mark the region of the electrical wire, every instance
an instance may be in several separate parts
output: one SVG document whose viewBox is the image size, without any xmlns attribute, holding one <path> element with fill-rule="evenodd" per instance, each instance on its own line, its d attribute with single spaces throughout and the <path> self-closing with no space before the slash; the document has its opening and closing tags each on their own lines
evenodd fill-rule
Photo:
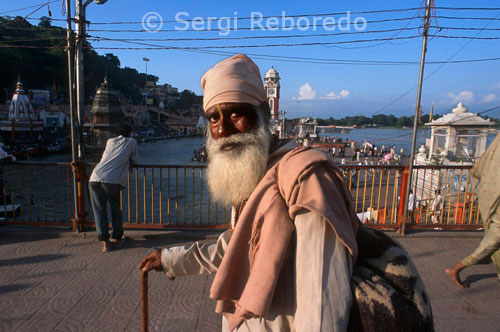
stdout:
<svg viewBox="0 0 500 332">
<path fill-rule="evenodd" d="M 414 36 L 403 37 L 389 38 L 377 38 L 361 40 L 336 41 L 334 42 L 319 42 L 279 44 L 270 44 L 248 45 L 224 45 L 190 46 L 181 47 L 173 46 L 167 46 L 147 44 L 148 43 L 132 42 L 135 44 L 148 46 L 150 47 L 137 47 L 131 48 L 109 47 L 93 47 L 96 49 L 131 49 L 156 50 L 183 49 L 217 49 L 240 48 L 250 48 L 273 47 L 285 47 L 308 46 L 330 45 L 343 44 L 374 42 L 388 40 L 401 40 L 415 38 L 420 36 L 416 35 Z M 120 40 L 115 40 L 118 41 L 124 41 Z"/>
<path fill-rule="evenodd" d="M 388 13 L 412 11 L 422 9 L 422 7 L 410 7 L 412 8 L 391 9 L 364 11 L 354 11 L 338 12 L 326 13 L 304 14 L 287 15 L 285 16 L 291 18 L 310 17 L 316 17 L 329 16 L 344 15 L 348 12 L 350 14 L 371 14 Z M 500 10 L 500 7 L 479 7 L 475 8 L 471 7 L 433 7 L 433 8 L 442 10 L 467 11 L 496 11 Z M 144 21 L 117 21 L 113 22 L 90 22 L 90 24 L 97 25 L 117 25 L 138 24 L 142 24 Z M 240 17 L 234 16 L 229 18 L 232 20 L 249 20 L 256 18 L 251 16 Z M 152 20 L 151 23 L 180 23 L 176 20 Z M 265 19 L 279 17 L 283 16 L 282 15 L 272 15 L 257 17 L 260 19 Z M 15 11 L 37 7 L 36 5 L 15 10 L 0 13 L 0 15 Z M 196 19 L 187 19 L 182 22 L 192 22 Z M 460 19 L 460 17 L 443 17 L 441 18 Z M 54 18 L 53 21 L 67 21 L 64 19 L 58 19 Z M 49 2 L 51 3 L 56 2 L 61 0 L 54 0 Z M 474 19 L 489 19 L 487 18 L 471 18 Z M 30 18 L 38 20 L 42 18 Z"/>
<path fill-rule="evenodd" d="M 230 28 L 190 29 L 160 29 L 154 32 L 156 33 L 161 32 L 214 32 L 237 31 L 257 31 L 261 28 L 251 27 L 238 27 L 234 29 Z M 114 33 L 129 32 L 138 33 L 147 32 L 149 33 L 151 31 L 144 29 L 89 29 L 86 31 L 99 32 L 109 32 Z M 363 22 L 369 24 L 373 24 L 382 23 L 403 21 L 410 20 L 414 19 L 414 17 L 408 17 L 404 18 L 398 18 L 384 19 L 374 20 Z M 289 29 L 291 26 L 275 26 L 274 29 Z M 321 24 L 322 27 L 334 26 L 339 23 L 328 23 L 326 24 Z M 346 22 L 345 25 L 355 25 L 360 24 L 357 22 Z"/>
<path fill-rule="evenodd" d="M 382 10 L 362 11 L 349 11 L 339 12 L 325 13 L 303 14 L 285 15 L 286 19 L 287 18 L 316 17 L 346 15 L 347 12 L 351 15 L 360 14 L 370 14 L 389 13 L 411 11 L 420 9 L 422 8 L 413 7 L 415 8 L 389 9 Z M 97 25 L 115 25 L 138 24 L 143 24 L 143 21 L 117 21 L 113 22 L 90 22 L 90 24 Z M 235 15 L 232 17 L 225 16 L 218 18 L 230 18 L 231 21 L 252 20 L 257 17 L 251 16 L 238 17 Z M 159 23 L 163 24 L 167 23 L 179 23 L 179 20 L 151 20 L 150 23 Z M 280 18 L 283 16 L 283 12 L 279 15 L 258 16 L 258 19 Z M 181 21 L 183 22 L 189 22 L 198 21 L 198 17 L 193 19 L 187 19 Z M 59 21 L 67 21 L 64 19 L 53 19 Z M 32 19 L 38 19 L 37 17 Z M 206 19 L 208 20 L 208 16 Z"/>
<path fill-rule="evenodd" d="M 48 5 L 48 4 L 58 2 L 62 0 L 52 0 L 50 1 L 46 1 L 40 4 L 16 9 L 11 10 L 2 12 L 0 12 L 0 16 L 1 15 L 13 12 L 20 11 L 24 10 L 38 7 L 43 6 L 41 7 Z M 39 19 L 38 17 L 37 19 Z"/>
<path fill-rule="evenodd" d="M 242 45 L 217 45 L 195 46 L 168 46 L 137 42 L 129 42 L 138 45 L 150 46 L 149 47 L 127 48 L 125 49 L 166 49 L 164 50 L 173 49 L 217 49 L 240 48 L 250 48 L 273 47 L 286 47 L 309 46 L 332 45 L 344 44 L 361 43 L 374 42 L 390 40 L 403 40 L 416 38 L 420 36 L 418 35 L 411 36 L 390 38 L 376 38 L 360 40 L 335 41 L 329 42 L 319 42 L 297 43 L 268 44 Z M 479 37 L 451 36 L 446 36 L 436 35 L 436 37 L 441 38 L 469 39 L 474 40 L 474 39 L 483 40 L 495 40 L 500 39 L 500 37 Z M 122 49 L 124 48 L 110 47 L 93 47 L 96 49 Z M 121 39 L 107 39 L 105 40 L 121 42 L 128 42 Z"/>
<path fill-rule="evenodd" d="M 433 75 L 449 62 L 458 54 L 470 44 L 474 39 L 470 39 L 456 51 L 442 64 L 440 66 L 424 77 L 423 81 L 427 80 L 427 79 Z M 373 115 L 377 114 L 383 111 L 395 103 L 403 98 L 415 89 L 419 85 L 415 85 L 404 93 L 395 99 L 385 106 L 376 111 Z M 486 24 L 482 27 L 483 29 L 479 30 L 475 36 L 476 37 L 484 31 L 482 30 L 488 27 L 493 21 L 493 20 Z M 495 20 L 496 19 L 500 16 L 500 13 L 495 16 Z"/>
<path fill-rule="evenodd" d="M 500 37 L 484 37 L 466 36 L 455 36 L 439 35 L 435 35 L 436 38 L 440 38 L 455 39 L 470 39 L 475 40 L 473 39 L 480 40 L 495 40 L 500 39 Z"/>
<path fill-rule="evenodd" d="M 419 37 L 417 34 L 413 36 L 389 38 L 378 38 L 359 40 L 353 40 L 329 42 L 290 43 L 274 44 L 239 45 L 217 45 L 195 46 L 168 46 L 137 42 L 130 42 L 120 39 L 106 39 L 112 41 L 130 43 L 138 45 L 148 46 L 146 47 L 112 47 L 108 46 L 96 47 L 89 47 L 87 48 L 114 50 L 201 50 L 214 49 L 247 48 L 287 47 L 310 46 L 332 45 L 345 44 L 365 43 L 392 40 L 402 40 L 411 39 Z M 473 37 L 451 36 L 442 36 L 438 35 L 435 37 L 444 38 L 464 38 L 472 40 L 476 39 L 489 40 L 493 40 L 500 39 L 500 37 L 487 37 L 481 38 Z M 37 46 L 25 45 L 5 45 L 1 47 L 18 48 L 37 48 Z M 38 47 L 41 48 L 53 48 L 51 47 Z M 99 41 L 98 37 L 95 41 Z M 448 63 L 447 61 L 442 64 Z"/>
<path fill-rule="evenodd" d="M 91 35 L 87 37 L 105 40 L 116 41 L 206 41 L 229 40 L 263 39 L 290 38 L 300 38 L 321 37 L 338 36 L 345 35 L 362 34 L 381 33 L 385 33 L 399 31 L 404 31 L 415 30 L 419 27 L 412 27 L 410 28 L 400 28 L 381 30 L 364 31 L 346 32 L 327 33 L 315 34 L 309 34 L 278 35 L 256 36 L 232 37 L 218 37 L 202 38 L 204 37 L 196 38 L 119 38 L 121 39 L 114 38 L 110 38 L 99 36 L 93 36 Z"/>
<path fill-rule="evenodd" d="M 472 10 L 483 11 L 492 10 L 496 11 L 500 10 L 500 7 L 450 7 L 434 6 L 435 9 L 446 10 L 459 10 L 474 11 Z"/>
</svg>

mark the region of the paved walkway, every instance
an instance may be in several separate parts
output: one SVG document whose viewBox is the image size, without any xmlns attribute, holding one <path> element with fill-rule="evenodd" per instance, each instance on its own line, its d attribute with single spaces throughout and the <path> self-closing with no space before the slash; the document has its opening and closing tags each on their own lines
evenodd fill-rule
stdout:
<svg viewBox="0 0 500 332">
<path fill-rule="evenodd" d="M 136 265 L 154 247 L 168 246 L 187 242 L 184 233 L 164 235 L 144 232 L 127 232 L 132 238 L 120 249 L 103 255 L 94 236 L 85 237 L 75 237 L 65 232 L 51 236 L 40 234 L 27 236 L 17 233 L 8 233 L 0 226 L 0 331 L 141 331 L 140 274 Z M 425 232 L 398 239 L 412 256 L 424 280 L 431 299 L 435 319 L 436 331 L 498 331 L 500 318 L 499 302 L 500 296 L 500 284 L 493 265 L 480 265 L 469 268 L 462 274 L 472 287 L 465 290 L 457 289 L 444 273 L 444 268 L 455 263 L 474 249 L 481 239 L 481 233 L 453 233 Z M 220 331 L 220 318 L 214 312 L 214 303 L 208 296 L 212 276 L 185 277 L 170 281 L 162 274 L 154 272 L 150 274 L 150 331 Z"/>
</svg>

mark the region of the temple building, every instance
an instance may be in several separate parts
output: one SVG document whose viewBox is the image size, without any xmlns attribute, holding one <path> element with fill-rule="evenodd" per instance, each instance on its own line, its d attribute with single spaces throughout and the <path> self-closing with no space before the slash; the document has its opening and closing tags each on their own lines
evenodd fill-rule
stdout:
<svg viewBox="0 0 500 332">
<path fill-rule="evenodd" d="M 484 153 L 486 149 L 488 129 L 493 123 L 473 113 L 469 113 L 461 102 L 450 113 L 424 125 L 431 128 L 431 137 L 428 146 L 429 152 L 427 155 L 427 162 L 435 164 L 452 164 L 457 163 L 464 164 L 471 164 Z"/>
<path fill-rule="evenodd" d="M 121 109 L 121 104 L 118 97 L 118 92 L 111 89 L 106 77 L 96 93 L 90 115 L 90 123 L 85 123 L 84 125 L 88 131 L 88 135 L 87 138 L 89 147 L 97 148 L 97 150 L 104 149 L 107 141 L 109 138 L 114 136 L 115 131 L 121 124 L 125 123 L 124 115 Z"/>
<path fill-rule="evenodd" d="M 34 111 L 33 107 L 30 102 L 29 98 L 25 92 L 22 83 L 18 79 L 15 92 L 10 103 L 8 111 L 8 118 L 0 121 L 0 130 L 3 138 L 8 145 L 25 144 L 37 142 L 43 130 L 44 125 L 44 121 L 37 118 Z"/>
<path fill-rule="evenodd" d="M 490 121 L 482 118 L 476 114 L 467 112 L 467 110 L 461 102 L 451 112 L 435 120 L 424 125 L 431 128 L 431 137 L 427 139 L 426 146 L 422 145 L 418 150 L 415 160 L 415 165 L 472 165 L 476 159 L 480 157 L 486 150 L 488 127 L 492 125 Z M 463 175 L 464 179 L 460 179 L 458 175 L 453 172 L 442 172 L 438 169 L 415 169 L 413 175 L 416 180 L 414 190 L 417 200 L 424 202 L 429 202 L 434 198 L 434 194 L 437 189 L 440 189 L 443 184 L 450 184 L 452 193 L 462 189 L 459 185 L 467 182 L 466 175 Z"/>
</svg>

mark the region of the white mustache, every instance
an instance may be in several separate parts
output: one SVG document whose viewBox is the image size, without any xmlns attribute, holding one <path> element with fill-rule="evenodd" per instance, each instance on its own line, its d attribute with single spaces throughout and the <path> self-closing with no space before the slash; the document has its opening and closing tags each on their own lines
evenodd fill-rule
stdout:
<svg viewBox="0 0 500 332">
<path fill-rule="evenodd" d="M 229 152 L 223 149 L 227 147 L 232 145 L 233 149 L 241 150 L 245 148 L 245 146 L 253 145 L 258 143 L 258 139 L 257 139 L 254 131 L 249 133 L 245 133 L 235 134 L 228 137 L 225 137 L 214 140 L 212 142 L 215 152 L 220 152 L 224 153 Z"/>
</svg>

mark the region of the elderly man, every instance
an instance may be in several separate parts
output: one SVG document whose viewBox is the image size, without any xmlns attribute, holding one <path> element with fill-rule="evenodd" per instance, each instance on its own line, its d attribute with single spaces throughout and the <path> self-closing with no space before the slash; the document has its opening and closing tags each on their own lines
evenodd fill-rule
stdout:
<svg viewBox="0 0 500 332">
<path fill-rule="evenodd" d="M 485 236 L 476 250 L 457 264 L 445 270 L 459 288 L 467 288 L 470 286 L 461 280 L 459 274 L 462 270 L 472 265 L 476 264 L 481 260 L 490 258 L 495 264 L 497 268 L 497 274 L 500 279 L 500 178 L 498 175 L 500 171 L 500 135 L 497 136 L 480 159 L 476 163 L 470 173 L 475 177 L 480 180 L 478 195 L 479 210 L 484 223 Z"/>
<path fill-rule="evenodd" d="M 312 149 L 297 149 L 272 139 L 270 128 L 270 113 L 259 70 L 252 60 L 244 55 L 237 55 L 219 63 L 204 75 L 201 82 L 204 92 L 204 107 L 209 124 L 207 147 L 209 160 L 207 178 L 209 188 L 217 200 L 233 206 L 231 229 L 222 234 L 214 245 L 201 245 L 196 243 L 189 247 L 177 247 L 154 251 L 141 262 L 140 269 L 163 271 L 170 277 L 217 272 L 209 295 L 217 301 L 216 311 L 223 314 L 223 331 L 341 331 L 347 328 L 352 299 L 349 282 L 357 252 L 356 237 L 357 223 L 348 193 L 341 181 L 341 175 L 325 155 Z"/>
<path fill-rule="evenodd" d="M 231 229 L 223 233 L 215 244 L 176 247 L 154 251 L 142 260 L 139 269 L 164 271 L 169 278 L 195 274 L 216 273 L 209 296 L 217 301 L 216 312 L 223 314 L 222 331 L 346 331 L 351 317 L 358 317 L 382 303 L 385 295 L 377 287 L 383 283 L 369 282 L 371 290 L 364 289 L 354 295 L 366 298 L 375 295 L 379 304 L 368 301 L 363 304 L 354 306 L 356 315 L 352 314 L 353 296 L 351 289 L 351 278 L 358 251 L 356 236 L 359 223 L 348 191 L 342 180 L 342 174 L 326 155 L 308 147 L 299 148 L 276 140 L 270 129 L 270 112 L 258 67 L 246 55 L 236 55 L 217 64 L 204 75 L 201 82 L 204 93 L 204 109 L 209 122 L 207 137 L 208 165 L 207 180 L 210 191 L 219 202 L 233 205 Z M 422 325 L 415 310 L 418 321 L 414 322 L 405 315 L 403 321 L 393 320 L 393 329 L 381 319 L 384 331 L 412 330 L 403 326 Z M 393 315 L 393 308 L 389 302 L 385 308 L 377 308 L 371 318 L 378 319 L 382 311 Z M 362 249 L 374 257 L 383 251 L 381 245 Z M 402 260 L 395 257 L 398 268 L 402 266 Z M 424 294 L 420 290 L 411 294 Z M 388 248 L 399 249 L 389 244 Z M 417 278 L 410 280 L 414 285 Z M 363 326 L 377 326 L 370 323 Z M 363 275 L 357 284 L 362 283 Z"/>
</svg>

